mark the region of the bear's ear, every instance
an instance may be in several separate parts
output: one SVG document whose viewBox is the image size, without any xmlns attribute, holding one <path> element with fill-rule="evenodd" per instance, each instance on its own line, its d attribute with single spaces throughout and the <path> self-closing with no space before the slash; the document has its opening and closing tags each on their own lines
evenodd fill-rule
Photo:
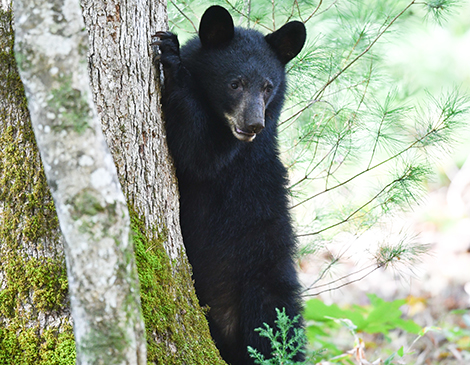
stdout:
<svg viewBox="0 0 470 365">
<path fill-rule="evenodd" d="M 231 41 L 234 35 L 234 26 L 232 17 L 226 9 L 220 6 L 211 6 L 204 13 L 201 20 L 199 30 L 199 37 L 203 47 L 214 48 L 224 45 Z"/>
<path fill-rule="evenodd" d="M 276 31 L 265 36 L 266 41 L 276 53 L 279 59 L 283 64 L 287 64 L 292 59 L 301 51 L 306 39 L 306 30 L 304 24 L 298 21 L 293 21 L 286 24 Z"/>
</svg>

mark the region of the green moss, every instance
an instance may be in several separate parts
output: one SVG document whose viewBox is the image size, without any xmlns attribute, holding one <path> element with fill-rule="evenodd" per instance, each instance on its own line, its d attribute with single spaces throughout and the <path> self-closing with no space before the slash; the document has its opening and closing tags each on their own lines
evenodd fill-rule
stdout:
<svg viewBox="0 0 470 365">
<path fill-rule="evenodd" d="M 73 89 L 71 85 L 71 80 L 62 78 L 60 81 L 61 86 L 58 88 L 52 91 L 52 98 L 48 101 L 48 105 L 55 114 L 55 124 L 53 128 L 58 131 L 69 128 L 71 128 L 77 133 L 82 134 L 89 126 L 87 122 L 91 115 L 91 111 L 86 98 L 79 89 Z"/>
<path fill-rule="evenodd" d="M 174 273 L 170 265 L 170 260 L 164 248 L 167 233 L 148 232 L 142 220 L 135 211 L 130 208 L 131 226 L 134 235 L 133 239 L 141 289 L 141 303 L 146 328 L 147 342 L 148 362 L 158 364 L 225 364 L 220 358 L 218 351 L 215 347 L 210 336 L 203 312 L 199 306 L 193 288 L 189 286 L 192 282 L 190 271 Z M 185 263 L 187 258 L 182 254 L 180 258 L 181 262 Z M 173 348 L 173 353 L 168 355 L 168 347 Z"/>
<path fill-rule="evenodd" d="M 75 343 L 73 337 L 72 328 L 66 320 L 58 329 L 50 329 L 45 331 L 38 337 L 38 327 L 27 327 L 23 325 L 12 325 L 7 328 L 0 328 L 0 364 L 5 365 L 28 365 L 32 364 L 41 365 L 74 365 L 76 360 L 75 351 Z"/>
</svg>

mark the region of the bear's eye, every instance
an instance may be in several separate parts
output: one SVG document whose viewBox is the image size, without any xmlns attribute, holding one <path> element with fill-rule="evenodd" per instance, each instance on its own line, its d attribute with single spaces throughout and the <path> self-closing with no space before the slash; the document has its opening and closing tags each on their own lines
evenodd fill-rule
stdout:
<svg viewBox="0 0 470 365">
<path fill-rule="evenodd" d="M 239 82 L 235 82 L 235 81 L 231 83 L 230 86 L 231 88 L 235 90 L 236 89 L 238 89 L 240 85 Z"/>
<path fill-rule="evenodd" d="M 265 91 L 265 92 L 269 94 L 270 93 L 273 91 L 273 85 L 268 84 L 267 86 L 266 84 Z"/>
</svg>

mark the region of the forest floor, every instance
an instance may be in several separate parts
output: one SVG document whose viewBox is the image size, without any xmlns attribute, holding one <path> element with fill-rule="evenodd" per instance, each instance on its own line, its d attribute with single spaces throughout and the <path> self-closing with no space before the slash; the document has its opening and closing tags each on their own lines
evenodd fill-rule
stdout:
<svg viewBox="0 0 470 365">
<path fill-rule="evenodd" d="M 367 270 L 351 276 L 347 276 L 366 266 L 366 257 L 372 255 L 367 237 L 362 237 L 363 245 L 345 247 L 344 240 L 331 250 L 341 254 L 341 265 L 330 270 L 330 279 L 346 276 L 346 280 L 334 284 L 330 287 L 338 286 L 347 281 L 356 281 L 337 289 L 325 292 L 314 298 L 319 298 L 327 304 L 335 303 L 342 307 L 350 307 L 354 305 L 367 306 L 369 302 L 367 294 L 372 293 L 385 300 L 406 299 L 407 304 L 401 308 L 404 319 L 411 319 L 424 328 L 434 329 L 420 337 L 408 334 L 401 330 L 393 330 L 388 335 L 361 333 L 357 334 L 364 342 L 364 346 L 360 349 L 361 355 L 357 355 L 360 346 L 355 345 L 353 336 L 346 330 L 343 335 L 333 339 L 344 346 L 344 351 L 352 350 L 356 355 L 351 358 L 354 364 L 383 364 L 383 360 L 391 353 L 395 352 L 403 346 L 405 356 L 394 359 L 393 364 L 441 364 L 445 365 L 470 364 L 470 179 L 456 190 L 454 183 L 450 192 L 448 186 L 434 186 L 421 204 L 413 211 L 395 219 L 386 230 L 392 231 L 398 227 L 406 227 L 406 235 L 415 237 L 421 243 L 428 244 L 430 248 L 429 252 L 421 257 L 421 262 L 376 270 L 362 279 Z M 316 280 L 328 261 L 328 257 L 302 259 L 300 279 L 306 287 Z M 377 241 L 377 232 L 371 232 L 369 239 Z M 331 363 L 324 361 L 318 364 L 326 365 Z M 388 239 L 385 233 L 383 240 Z M 412 348 L 406 356 L 411 344 Z"/>
</svg>

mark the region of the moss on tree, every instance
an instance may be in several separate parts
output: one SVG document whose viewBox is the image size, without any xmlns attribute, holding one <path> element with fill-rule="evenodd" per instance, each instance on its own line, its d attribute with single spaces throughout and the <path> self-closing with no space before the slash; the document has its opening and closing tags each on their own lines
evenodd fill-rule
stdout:
<svg viewBox="0 0 470 365">
<path fill-rule="evenodd" d="M 153 363 L 164 364 L 224 364 L 211 339 L 203 312 L 199 306 L 194 290 L 185 290 L 192 281 L 189 271 L 174 273 L 170 264 L 169 258 L 164 248 L 164 243 L 166 239 L 165 233 L 148 232 L 143 221 L 136 212 L 130 209 L 131 227 L 134 234 L 133 238 L 141 291 L 141 301 L 146 329 L 148 361 Z M 182 253 L 180 260 L 186 264 L 186 258 Z M 157 237 L 152 240 L 147 237 Z"/>
</svg>

